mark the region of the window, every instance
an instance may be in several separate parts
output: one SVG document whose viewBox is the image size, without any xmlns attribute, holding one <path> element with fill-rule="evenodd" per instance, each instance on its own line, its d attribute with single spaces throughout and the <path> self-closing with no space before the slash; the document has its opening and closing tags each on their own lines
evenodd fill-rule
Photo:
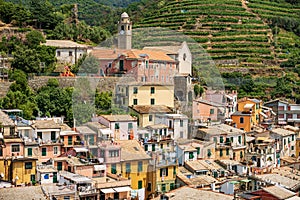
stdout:
<svg viewBox="0 0 300 200">
<path fill-rule="evenodd" d="M 228 157 L 229 153 L 229 148 L 227 148 L 226 150 L 226 154 Z"/>
<path fill-rule="evenodd" d="M 223 151 L 224 150 L 220 149 L 220 157 L 224 156 L 223 155 Z"/>
<path fill-rule="evenodd" d="M 173 175 L 176 175 L 176 166 L 173 166 Z"/>
<path fill-rule="evenodd" d="M 32 148 L 28 148 L 27 151 L 28 156 L 32 156 Z"/>
<path fill-rule="evenodd" d="M 224 140 L 223 136 L 220 136 L 220 143 L 223 143 L 224 141 Z"/>
<path fill-rule="evenodd" d="M 126 173 L 130 173 L 131 171 L 131 164 L 130 163 L 126 163 Z"/>
<path fill-rule="evenodd" d="M 115 123 L 115 130 L 119 130 L 120 129 L 119 124 L 120 123 Z"/>
<path fill-rule="evenodd" d="M 56 132 L 55 131 L 51 131 L 51 140 L 54 141 L 56 140 Z"/>
<path fill-rule="evenodd" d="M 70 196 L 64 196 L 64 199 L 62 200 L 70 200 Z"/>
<path fill-rule="evenodd" d="M 162 192 L 166 192 L 166 184 L 162 184 L 161 188 L 162 186 Z"/>
<path fill-rule="evenodd" d="M 94 145 L 95 144 L 95 140 L 94 135 L 90 135 L 89 138 L 89 145 Z"/>
<path fill-rule="evenodd" d="M 155 151 L 155 144 L 152 144 L 152 151 Z"/>
<path fill-rule="evenodd" d="M 128 123 L 128 130 L 134 129 L 133 128 L 133 124 L 132 123 Z"/>
<path fill-rule="evenodd" d="M 153 118 L 153 115 L 149 115 L 149 122 L 152 122 Z"/>
<path fill-rule="evenodd" d="M 242 117 L 240 117 L 240 124 L 243 124 L 244 122 L 244 118 Z"/>
<path fill-rule="evenodd" d="M 42 148 L 42 156 L 46 156 L 47 154 L 47 148 Z"/>
<path fill-rule="evenodd" d="M 57 170 L 60 171 L 62 170 L 62 162 L 57 162 Z"/>
<path fill-rule="evenodd" d="M 145 145 L 144 147 L 145 151 L 148 151 L 148 145 Z"/>
<path fill-rule="evenodd" d="M 160 144 L 160 148 L 163 149 L 163 144 Z"/>
<path fill-rule="evenodd" d="M 143 163 L 144 162 L 140 161 L 138 163 L 138 172 L 142 172 L 143 170 Z"/>
<path fill-rule="evenodd" d="M 242 136 L 238 136 L 238 141 L 241 145 Z"/>
<path fill-rule="evenodd" d="M 287 117 L 287 118 L 292 119 L 293 118 L 292 114 L 288 114 Z"/>
<path fill-rule="evenodd" d="M 153 94 L 155 93 L 155 87 L 151 87 L 150 90 L 152 95 Z"/>
<path fill-rule="evenodd" d="M 284 114 L 278 114 L 278 118 L 284 119 L 282 118 L 284 118 Z"/>
<path fill-rule="evenodd" d="M 174 183 L 170 183 L 170 190 L 174 190 L 175 189 L 174 185 L 175 187 Z"/>
<path fill-rule="evenodd" d="M 25 169 L 32 169 L 32 162 L 25 162 Z"/>
<path fill-rule="evenodd" d="M 243 157 L 243 153 L 244 152 L 240 151 L 240 159 L 244 158 Z"/>
<path fill-rule="evenodd" d="M 295 138 L 293 137 L 296 135 L 292 135 L 292 140 L 293 142 Z"/>
<path fill-rule="evenodd" d="M 68 145 L 72 145 L 72 136 L 68 136 Z"/>
<path fill-rule="evenodd" d="M 112 174 L 116 174 L 117 173 L 116 168 L 116 164 L 112 164 L 111 167 L 111 172 Z"/>
<path fill-rule="evenodd" d="M 183 127 L 183 120 L 180 120 L 180 127 Z"/>
<path fill-rule="evenodd" d="M 138 103 L 138 99 L 133 99 L 133 105 L 137 105 Z"/>
<path fill-rule="evenodd" d="M 0 148 L 0 157 L 4 156 L 3 155 L 3 150 L 1 146 Z"/>
<path fill-rule="evenodd" d="M 72 56 L 72 53 L 74 52 L 70 51 L 69 52 L 69 56 Z"/>
<path fill-rule="evenodd" d="M 196 147 L 197 151 L 197 155 L 200 155 L 200 147 Z"/>
<path fill-rule="evenodd" d="M 211 150 L 212 149 L 207 149 L 207 155 L 209 159 L 211 155 L 212 155 Z"/>
<path fill-rule="evenodd" d="M 54 155 L 57 155 L 58 153 L 58 147 L 56 145 L 54 148 Z"/>
<path fill-rule="evenodd" d="M 142 189 L 143 187 L 143 181 L 139 180 L 141 181 L 138 181 L 138 189 Z"/>
<path fill-rule="evenodd" d="M 153 105 L 155 104 L 155 99 L 153 98 L 151 98 L 151 103 L 150 101 L 151 105 Z"/>
<path fill-rule="evenodd" d="M 217 142 L 217 137 L 214 137 L 213 140 L 216 144 Z"/>
<path fill-rule="evenodd" d="M 117 150 L 110 150 L 109 153 L 109 157 L 119 157 L 119 151 Z"/>
<path fill-rule="evenodd" d="M 57 51 L 57 57 L 60 57 L 61 56 L 61 52 L 59 51 Z"/>
<path fill-rule="evenodd" d="M 11 146 L 12 148 L 12 152 L 20 152 L 20 145 L 13 145 Z"/>
<path fill-rule="evenodd" d="M 148 183 L 147 187 L 147 191 L 151 191 L 151 183 Z"/>
<path fill-rule="evenodd" d="M 210 114 L 214 114 L 214 109 L 210 109 Z"/>
<path fill-rule="evenodd" d="M 147 59 L 145 63 L 146 64 L 146 68 L 148 68 L 149 64 L 149 61 Z"/>
<path fill-rule="evenodd" d="M 138 93 L 138 89 L 139 88 L 135 87 L 133 89 L 133 94 L 137 94 Z"/>
<path fill-rule="evenodd" d="M 160 171 L 160 177 L 162 177 L 165 176 L 163 177 L 168 176 L 168 168 L 161 168 Z"/>
<path fill-rule="evenodd" d="M 189 152 L 189 159 L 193 159 L 194 157 L 193 152 Z"/>
<path fill-rule="evenodd" d="M 291 150 L 294 150 L 294 146 L 291 146 Z"/>
</svg>

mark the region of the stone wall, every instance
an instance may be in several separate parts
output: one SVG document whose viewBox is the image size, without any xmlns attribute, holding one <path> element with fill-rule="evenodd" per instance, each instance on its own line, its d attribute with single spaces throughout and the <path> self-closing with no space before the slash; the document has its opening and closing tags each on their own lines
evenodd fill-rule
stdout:
<svg viewBox="0 0 300 200">
<path fill-rule="evenodd" d="M 70 87 L 74 86 L 76 79 L 76 77 L 63 77 L 43 76 L 35 76 L 33 79 L 29 80 L 29 85 L 32 89 L 36 90 L 43 86 L 47 85 L 48 80 L 51 78 L 56 78 L 59 82 L 59 86 L 62 87 Z M 112 91 L 113 90 L 115 85 L 119 80 L 121 78 L 117 77 L 101 77 L 99 78 L 93 78 L 95 79 L 99 79 L 98 85 L 97 88 L 98 88 L 100 92 L 108 91 Z"/>
</svg>

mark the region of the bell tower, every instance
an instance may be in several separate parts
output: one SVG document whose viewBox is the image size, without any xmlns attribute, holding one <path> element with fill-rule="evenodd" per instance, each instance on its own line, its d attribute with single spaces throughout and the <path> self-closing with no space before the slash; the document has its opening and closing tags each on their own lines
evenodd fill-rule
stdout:
<svg viewBox="0 0 300 200">
<path fill-rule="evenodd" d="M 121 49 L 131 49 L 132 31 L 132 23 L 130 20 L 129 15 L 125 12 L 121 14 L 121 18 L 119 22 L 118 23 L 118 48 Z"/>
</svg>

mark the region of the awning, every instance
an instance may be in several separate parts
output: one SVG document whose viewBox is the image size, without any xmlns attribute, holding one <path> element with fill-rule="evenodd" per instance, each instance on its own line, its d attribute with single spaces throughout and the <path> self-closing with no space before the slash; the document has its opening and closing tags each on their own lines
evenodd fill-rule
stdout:
<svg viewBox="0 0 300 200">
<path fill-rule="evenodd" d="M 225 119 L 225 122 L 232 122 L 234 120 L 227 118 L 229 119 Z"/>
<path fill-rule="evenodd" d="M 258 113 L 264 117 L 264 118 L 268 118 L 268 116 L 262 112 Z"/>
<path fill-rule="evenodd" d="M 246 104 L 245 103 L 244 108 L 250 109 L 255 105 L 253 104 Z"/>
<path fill-rule="evenodd" d="M 88 152 L 88 149 L 86 148 L 82 148 L 78 147 L 80 148 L 73 148 L 77 153 L 82 152 Z"/>
<path fill-rule="evenodd" d="M 127 186 L 123 187 L 112 188 L 117 192 L 126 192 L 131 191 L 131 188 Z"/>
<path fill-rule="evenodd" d="M 106 165 L 94 165 L 94 171 L 97 171 L 106 170 Z"/>
<path fill-rule="evenodd" d="M 111 193 L 115 193 L 115 190 L 111 188 L 107 188 L 105 189 L 101 189 L 101 192 L 106 193 L 104 194 Z"/>
<path fill-rule="evenodd" d="M 243 180 L 241 180 L 241 182 L 245 182 L 246 183 L 251 182 L 251 180 L 245 179 Z"/>
<path fill-rule="evenodd" d="M 238 181 L 231 181 L 228 183 L 234 184 L 238 184 L 240 182 Z"/>
<path fill-rule="evenodd" d="M 104 135 L 109 135 L 113 134 L 113 131 L 109 129 L 100 129 L 100 132 Z"/>
</svg>

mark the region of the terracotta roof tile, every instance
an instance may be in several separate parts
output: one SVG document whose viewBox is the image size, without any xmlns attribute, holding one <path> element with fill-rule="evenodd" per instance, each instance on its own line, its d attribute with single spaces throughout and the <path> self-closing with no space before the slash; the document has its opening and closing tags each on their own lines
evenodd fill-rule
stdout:
<svg viewBox="0 0 300 200">
<path fill-rule="evenodd" d="M 171 113 L 173 112 L 172 108 L 169 107 L 164 105 L 135 105 L 130 107 L 132 108 L 132 109 L 137 112 L 141 114 L 154 113 Z"/>
<path fill-rule="evenodd" d="M 134 140 L 124 140 L 120 141 L 115 141 L 120 144 L 121 148 L 121 161 L 139 160 L 144 159 L 150 159 L 152 158 L 148 155 L 146 153 L 138 141 Z"/>
<path fill-rule="evenodd" d="M 12 119 L 10 119 L 8 115 L 2 111 L 0 109 L 0 124 L 4 126 L 13 126 L 15 125 Z"/>
<path fill-rule="evenodd" d="M 126 121 L 134 121 L 138 120 L 136 118 L 129 115 L 100 115 L 104 118 L 111 122 Z"/>
<path fill-rule="evenodd" d="M 32 125 L 33 128 L 40 129 L 59 129 L 61 128 L 60 124 L 57 123 L 53 120 L 35 120 Z"/>
</svg>

